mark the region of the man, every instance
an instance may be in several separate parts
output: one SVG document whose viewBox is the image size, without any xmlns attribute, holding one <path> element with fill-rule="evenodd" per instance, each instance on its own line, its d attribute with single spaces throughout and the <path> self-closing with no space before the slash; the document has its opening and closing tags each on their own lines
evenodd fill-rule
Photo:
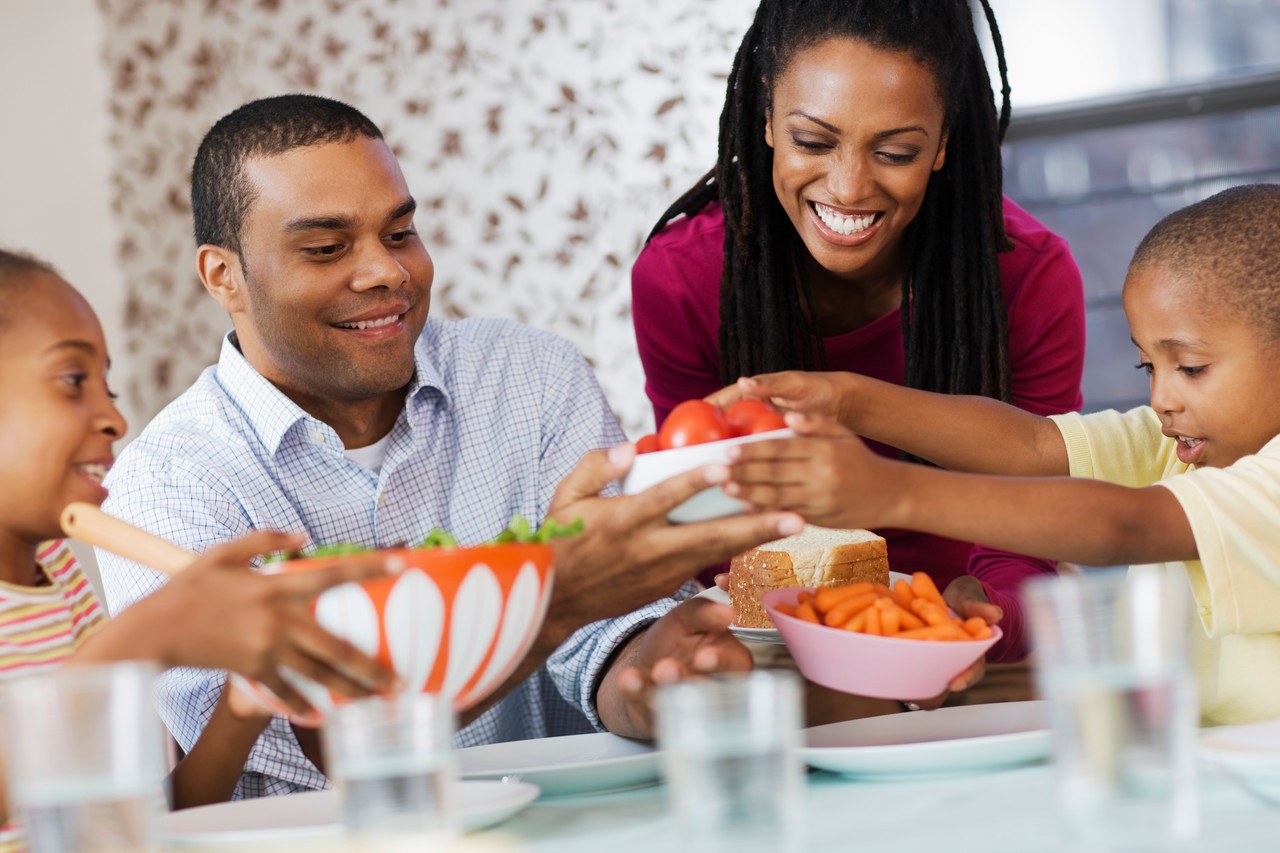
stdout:
<svg viewBox="0 0 1280 853">
<path fill-rule="evenodd" d="M 351 540 L 379 546 L 421 539 L 433 526 L 448 529 L 465 543 L 492 538 L 513 515 L 585 520 L 585 534 L 557 544 L 557 582 L 545 626 L 505 697 L 469 717 L 458 739 L 462 745 L 606 729 L 634 737 L 648 734 L 646 686 L 686 672 L 747 669 L 750 655 L 727 634 L 727 610 L 697 599 L 680 605 L 671 597 L 696 570 L 765 541 L 798 532 L 803 522 L 793 514 L 752 515 L 683 527 L 667 525 L 665 515 L 677 503 L 727 476 L 721 467 L 689 473 L 634 497 L 599 497 L 601 490 L 626 471 L 633 456 L 588 367 L 566 341 L 506 321 L 427 321 L 433 265 L 413 226 L 415 204 L 394 156 L 371 121 L 349 106 L 314 96 L 290 95 L 253 102 L 222 118 L 204 138 L 194 163 L 192 195 L 199 275 L 207 290 L 230 314 L 234 328 L 218 360 L 127 448 L 109 476 L 108 511 L 196 551 L 260 527 L 303 531 L 318 545 Z M 241 779 L 240 796 L 256 796 L 324 786 L 315 735 L 276 719 L 256 745 Z M 184 749 L 196 739 L 222 688 L 221 674 L 179 669 L 163 677 L 161 712 Z M 104 585 L 113 611 L 130 604 L 163 582 L 157 574 L 102 552 Z"/>
</svg>

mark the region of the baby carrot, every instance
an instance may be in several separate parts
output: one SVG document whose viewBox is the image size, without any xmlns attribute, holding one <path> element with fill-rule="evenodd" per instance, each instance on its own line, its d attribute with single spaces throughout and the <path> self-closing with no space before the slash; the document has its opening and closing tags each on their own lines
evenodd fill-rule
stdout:
<svg viewBox="0 0 1280 853">
<path fill-rule="evenodd" d="M 856 632 L 864 632 L 869 614 L 873 608 L 864 608 L 842 626 L 846 630 Z"/>
<path fill-rule="evenodd" d="M 917 598 L 912 604 L 912 610 L 929 625 L 935 626 L 951 621 L 944 608 L 927 599 Z"/>
<path fill-rule="evenodd" d="M 815 624 L 822 624 L 814 609 L 812 601 L 807 601 L 798 605 L 796 609 L 796 617 L 805 621 L 811 622 Z"/>
<path fill-rule="evenodd" d="M 801 591 L 797 596 L 797 604 L 800 604 L 815 598 L 815 591 L 805 589 Z"/>
<path fill-rule="evenodd" d="M 974 616 L 964 621 L 963 627 L 970 636 L 975 639 L 988 639 L 992 634 L 990 628 L 985 621 L 980 617 Z"/>
<path fill-rule="evenodd" d="M 935 603 L 945 608 L 945 603 L 935 584 L 926 572 L 913 572 L 911 586 L 915 595 Z"/>
<path fill-rule="evenodd" d="M 882 635 L 881 615 L 879 609 L 875 607 L 866 607 L 867 619 L 865 629 L 865 633 L 869 635 Z"/>
<path fill-rule="evenodd" d="M 900 626 L 900 610 L 893 602 L 891 598 L 883 597 L 876 600 L 874 609 L 878 610 L 883 635 L 888 637 L 898 634 Z"/>
<path fill-rule="evenodd" d="M 903 608 L 895 599 L 881 599 L 890 602 L 891 607 L 898 613 L 899 625 L 899 630 L 902 631 L 925 627 L 926 623 L 909 608 Z"/>
<path fill-rule="evenodd" d="M 873 591 L 873 584 L 865 582 L 843 586 L 833 587 L 825 587 L 816 591 L 814 602 L 815 609 L 819 612 L 825 613 L 830 611 L 840 602 L 851 596 L 862 595 Z"/>
<path fill-rule="evenodd" d="M 911 605 L 911 601 L 915 598 L 915 594 L 912 590 L 911 585 L 905 580 L 900 578 L 894 584 L 892 590 L 892 594 L 895 601 L 905 610 L 909 610 Z"/>
<path fill-rule="evenodd" d="M 789 616 L 795 617 L 797 609 L 796 606 L 784 604 L 779 604 L 774 608 L 779 612 Z"/>
<path fill-rule="evenodd" d="M 958 639 L 969 639 L 969 637 L 953 623 L 933 626 L 899 632 L 898 638 L 924 640 L 947 641 Z"/>
<path fill-rule="evenodd" d="M 860 611 L 874 604 L 878 598 L 874 590 L 862 594 L 846 598 L 827 611 L 822 618 L 823 623 L 829 626 L 836 627 L 841 626 Z"/>
</svg>

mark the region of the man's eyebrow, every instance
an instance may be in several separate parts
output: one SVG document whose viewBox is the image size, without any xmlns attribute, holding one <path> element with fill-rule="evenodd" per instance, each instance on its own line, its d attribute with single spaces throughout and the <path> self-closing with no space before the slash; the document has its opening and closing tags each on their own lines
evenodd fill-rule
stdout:
<svg viewBox="0 0 1280 853">
<path fill-rule="evenodd" d="M 387 218 L 387 222 L 390 223 L 402 218 L 416 211 L 417 204 L 415 199 L 411 197 L 402 202 L 396 209 L 391 212 Z"/>
<path fill-rule="evenodd" d="M 290 220 L 285 225 L 283 230 L 287 233 L 295 233 L 316 230 L 346 230 L 354 227 L 354 219 L 348 216 L 336 215 L 309 217 Z"/>
</svg>

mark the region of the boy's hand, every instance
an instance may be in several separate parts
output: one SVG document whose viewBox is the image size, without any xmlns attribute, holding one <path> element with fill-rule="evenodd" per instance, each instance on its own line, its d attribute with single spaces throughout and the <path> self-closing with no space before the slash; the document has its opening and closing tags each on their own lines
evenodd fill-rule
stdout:
<svg viewBox="0 0 1280 853">
<path fill-rule="evenodd" d="M 159 590 L 124 613 L 140 610 L 148 614 L 147 629 L 162 639 L 164 664 L 231 670 L 265 685 L 296 713 L 308 715 L 312 707 L 279 672 L 284 666 L 342 696 L 357 697 L 396 689 L 395 674 L 320 626 L 312 616 L 311 605 L 316 596 L 333 586 L 383 576 L 389 571 L 384 559 L 375 554 L 353 557 L 331 568 L 290 574 L 262 575 L 250 569 L 250 560 L 261 554 L 300 547 L 302 538 L 288 533 L 258 532 L 210 550 Z"/>
<path fill-rule="evenodd" d="M 722 389 L 704 399 L 724 409 L 744 397 L 763 399 L 784 412 L 793 411 L 815 415 L 823 415 L 848 424 L 846 415 L 851 394 L 850 374 L 837 372 L 787 371 L 740 378 L 735 384 Z"/>
<path fill-rule="evenodd" d="M 994 627 L 1003 617 L 1003 609 L 991 603 L 980 580 L 968 575 L 958 577 L 949 583 L 943 593 L 944 602 L 963 619 L 978 616 Z M 967 690 L 982 680 L 985 674 L 985 658 L 980 658 L 974 664 L 951 680 L 947 691 L 930 700 L 914 704 L 924 710 L 930 710 L 941 706 L 952 693 Z"/>
<path fill-rule="evenodd" d="M 709 674 L 748 671 L 753 667 L 751 653 L 728 630 L 734 614 L 730 607 L 701 598 L 694 598 L 684 602 L 630 641 L 606 673 L 597 695 L 597 706 L 602 719 L 611 732 L 628 737 L 650 738 L 654 736 L 652 696 L 655 687 Z"/>
<path fill-rule="evenodd" d="M 834 528 L 873 528 L 891 525 L 886 516 L 889 502 L 887 490 L 893 479 L 883 475 L 882 468 L 889 462 L 868 449 L 862 441 L 830 418 L 793 413 L 786 414 L 786 422 L 797 434 L 796 438 L 754 442 L 729 448 L 730 480 L 722 487 L 725 493 L 760 509 L 790 510 L 799 514 L 809 523 Z"/>
</svg>

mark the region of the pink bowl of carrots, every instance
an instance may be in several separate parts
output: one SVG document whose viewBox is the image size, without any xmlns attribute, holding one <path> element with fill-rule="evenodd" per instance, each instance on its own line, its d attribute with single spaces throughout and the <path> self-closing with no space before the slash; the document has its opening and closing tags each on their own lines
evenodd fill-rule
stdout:
<svg viewBox="0 0 1280 853">
<path fill-rule="evenodd" d="M 935 586 L 925 573 L 917 573 L 909 580 L 901 576 L 890 586 L 866 583 L 820 589 L 790 588 L 771 590 L 761 599 L 803 676 L 816 683 L 846 693 L 907 701 L 929 699 L 946 691 L 949 682 L 985 654 L 1003 636 L 1000 628 L 976 619 L 962 620 L 947 608 Z"/>
</svg>

